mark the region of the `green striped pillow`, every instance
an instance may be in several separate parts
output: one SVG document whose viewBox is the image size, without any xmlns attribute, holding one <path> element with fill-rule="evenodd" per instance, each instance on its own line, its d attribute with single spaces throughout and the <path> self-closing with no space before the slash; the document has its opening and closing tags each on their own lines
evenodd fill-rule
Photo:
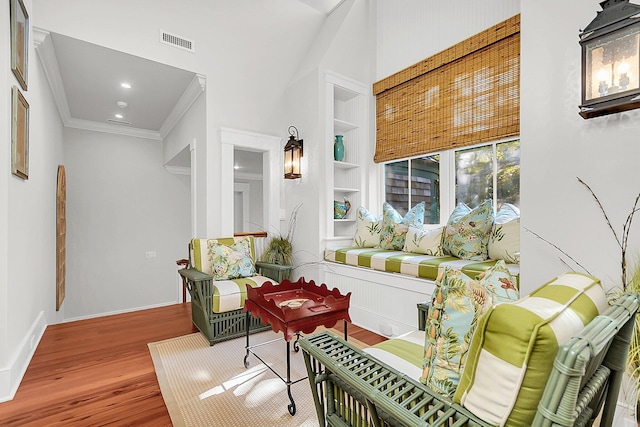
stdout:
<svg viewBox="0 0 640 427">
<path fill-rule="evenodd" d="M 596 316 L 608 307 L 606 296 L 598 279 L 579 273 L 567 273 L 556 278 L 525 297 L 515 302 L 496 305 L 480 319 L 471 344 L 465 369 L 453 399 L 484 420 L 499 426 L 510 425 L 531 425 L 535 413 L 559 346 L 578 333 Z"/>
</svg>

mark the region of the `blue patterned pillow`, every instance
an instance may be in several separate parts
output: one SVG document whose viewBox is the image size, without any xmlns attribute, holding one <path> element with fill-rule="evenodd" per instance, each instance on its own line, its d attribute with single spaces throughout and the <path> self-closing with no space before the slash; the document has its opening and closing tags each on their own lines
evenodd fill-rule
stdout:
<svg viewBox="0 0 640 427">
<path fill-rule="evenodd" d="M 225 280 L 253 276 L 256 272 L 254 264 L 251 255 L 251 247 L 248 239 L 242 239 L 229 246 L 212 241 L 209 242 L 209 254 L 212 267 L 212 275 L 214 280 Z"/>
<path fill-rule="evenodd" d="M 412 207 L 403 218 L 388 202 L 384 202 L 383 209 L 382 230 L 380 236 L 380 242 L 379 247 L 383 249 L 399 250 L 403 250 L 405 243 L 406 234 L 410 226 L 420 228 L 424 225 L 425 203 L 421 202 Z"/>
<path fill-rule="evenodd" d="M 482 261 L 488 259 L 488 244 L 491 231 L 494 220 L 494 213 L 491 200 L 487 200 L 477 207 L 465 214 L 460 215 L 464 210 L 463 208 L 459 209 L 460 203 L 454 210 L 448 221 L 443 234 L 443 242 L 442 247 L 444 254 L 448 254 L 465 260 Z"/>
</svg>

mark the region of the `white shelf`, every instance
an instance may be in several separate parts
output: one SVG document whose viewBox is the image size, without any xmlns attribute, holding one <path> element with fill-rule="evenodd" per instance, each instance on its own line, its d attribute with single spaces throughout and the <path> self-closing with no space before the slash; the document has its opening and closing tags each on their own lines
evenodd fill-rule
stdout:
<svg viewBox="0 0 640 427">
<path fill-rule="evenodd" d="M 358 164 L 340 161 L 335 161 L 334 159 L 334 167 L 341 169 L 349 169 L 358 168 L 361 166 Z"/>
<path fill-rule="evenodd" d="M 347 193 L 355 193 L 360 192 L 360 189 L 354 188 L 343 188 L 335 187 L 334 190 L 334 192 Z"/>
<path fill-rule="evenodd" d="M 345 198 L 349 199 L 353 210 L 364 203 L 364 191 L 366 155 L 368 140 L 368 96 L 370 88 L 345 76 L 340 76 L 334 73 L 326 72 L 326 114 L 324 121 L 326 128 L 326 133 L 324 137 L 327 160 L 325 164 L 327 176 L 326 183 L 326 198 L 330 204 L 324 212 L 333 212 L 333 201 Z M 336 219 L 331 215 L 322 215 L 322 220 L 326 221 L 327 241 L 352 241 L 356 225 L 356 215 L 351 211 L 347 218 L 341 219 Z M 344 135 L 345 154 L 344 161 L 335 161 L 333 155 L 334 151 L 335 135 Z"/>
<path fill-rule="evenodd" d="M 334 129 L 336 133 L 341 132 L 347 132 L 351 130 L 357 129 L 359 126 L 356 124 L 346 121 L 338 119 L 334 119 Z"/>
</svg>

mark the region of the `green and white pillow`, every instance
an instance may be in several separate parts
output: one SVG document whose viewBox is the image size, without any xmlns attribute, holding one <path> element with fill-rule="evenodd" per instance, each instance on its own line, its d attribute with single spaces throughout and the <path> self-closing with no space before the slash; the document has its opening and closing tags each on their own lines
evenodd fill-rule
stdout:
<svg viewBox="0 0 640 427">
<path fill-rule="evenodd" d="M 489 239 L 488 246 L 488 254 L 490 259 L 502 259 L 508 262 L 516 264 L 519 263 L 520 241 L 520 212 L 518 208 L 512 204 L 504 203 L 496 215 Z"/>
<path fill-rule="evenodd" d="M 406 234 L 410 226 L 417 227 L 422 227 L 424 223 L 425 203 L 421 202 L 412 207 L 403 218 L 388 202 L 384 202 L 383 207 L 382 232 L 381 230 L 379 248 L 384 249 L 397 250 L 401 251 L 404 247 Z"/>
<path fill-rule="evenodd" d="M 444 254 L 455 256 L 462 259 L 476 261 L 485 261 L 488 257 L 488 244 L 490 234 L 494 220 L 494 214 L 491 200 L 486 200 L 477 207 L 467 213 L 463 213 L 467 206 L 459 203 L 450 216 L 443 233 L 442 248 Z"/>
<path fill-rule="evenodd" d="M 436 228 L 428 230 L 422 227 L 416 227 L 410 226 L 408 229 L 405 240 L 403 251 L 407 252 L 423 254 L 435 256 L 441 255 L 441 240 L 443 227 L 440 226 Z"/>
<path fill-rule="evenodd" d="M 252 276 L 256 274 L 255 266 L 251 254 L 251 247 L 248 239 L 241 239 L 230 245 L 226 245 L 213 241 L 209 241 L 209 254 L 212 267 L 212 275 L 214 280 L 226 280 Z"/>
<path fill-rule="evenodd" d="M 485 421 L 497 425 L 531 425 L 547 379 L 550 374 L 558 348 L 573 336 L 580 332 L 592 319 L 608 308 L 607 298 L 599 280 L 587 275 L 578 273 L 566 273 L 552 280 L 527 296 L 515 302 L 499 304 L 491 308 L 479 321 L 468 353 L 467 364 L 453 399 Z"/>
<path fill-rule="evenodd" d="M 356 214 L 356 232 L 351 246 L 363 248 L 375 247 L 380 244 L 380 235 L 382 228 L 382 217 L 376 217 L 363 207 L 359 207 Z"/>
<path fill-rule="evenodd" d="M 456 390 L 465 366 L 472 338 L 479 320 L 493 305 L 501 302 L 518 300 L 519 295 L 515 282 L 502 260 L 476 279 L 472 279 L 461 271 L 447 266 L 437 281 L 428 315 L 425 337 L 425 348 L 421 381 L 438 393 L 452 397 Z"/>
</svg>

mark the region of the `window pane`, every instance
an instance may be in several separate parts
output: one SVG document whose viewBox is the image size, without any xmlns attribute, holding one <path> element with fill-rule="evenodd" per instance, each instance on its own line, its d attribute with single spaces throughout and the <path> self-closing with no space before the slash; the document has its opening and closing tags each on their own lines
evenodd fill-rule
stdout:
<svg viewBox="0 0 640 427">
<path fill-rule="evenodd" d="M 435 155 L 411 160 L 411 192 L 410 205 L 414 206 L 421 201 L 425 201 L 425 215 L 424 222 L 427 224 L 438 224 L 440 219 L 439 210 L 439 156 Z"/>
<path fill-rule="evenodd" d="M 396 210 L 399 213 L 403 216 L 408 212 L 409 199 L 408 180 L 408 160 L 391 163 L 385 165 L 385 195 L 386 201 L 392 205 Z"/>
<path fill-rule="evenodd" d="M 497 160 L 497 203 L 498 201 L 497 210 L 504 203 L 511 203 L 519 208 L 520 194 L 520 141 L 512 141 L 504 143 L 498 144 L 496 152 Z"/>
<path fill-rule="evenodd" d="M 492 145 L 470 149 L 457 151 L 455 156 L 456 168 L 456 204 L 461 201 L 467 204 L 470 208 L 474 208 L 487 199 L 493 199 L 493 172 Z"/>
</svg>

